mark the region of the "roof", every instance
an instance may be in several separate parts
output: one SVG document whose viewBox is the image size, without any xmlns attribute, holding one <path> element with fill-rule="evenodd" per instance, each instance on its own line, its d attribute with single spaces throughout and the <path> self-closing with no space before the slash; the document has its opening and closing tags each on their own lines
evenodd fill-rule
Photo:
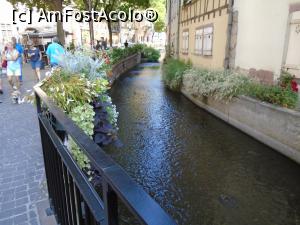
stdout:
<svg viewBox="0 0 300 225">
<path fill-rule="evenodd" d="M 34 27 L 29 27 L 25 29 L 25 31 L 21 34 L 24 36 L 35 37 L 52 38 L 56 36 L 57 36 L 57 34 L 56 30 L 53 29 L 53 27 L 40 28 Z M 71 35 L 72 33 L 65 31 L 66 36 L 67 35 Z"/>
</svg>

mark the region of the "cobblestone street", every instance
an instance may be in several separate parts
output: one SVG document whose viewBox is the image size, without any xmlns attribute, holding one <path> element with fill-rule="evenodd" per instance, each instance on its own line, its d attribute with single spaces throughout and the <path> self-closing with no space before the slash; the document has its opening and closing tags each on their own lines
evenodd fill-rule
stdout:
<svg viewBox="0 0 300 225">
<path fill-rule="evenodd" d="M 9 93 L 9 85 L 5 76 L 3 80 L 4 91 L 4 95 L 0 96 L 0 114 L 1 120 L 0 145 L 0 225 L 22 225 L 29 224 L 33 225 L 40 224 L 38 205 L 43 202 L 48 202 L 41 144 L 38 123 L 35 106 L 30 104 L 25 103 L 20 105 L 12 104 Z M 23 84 L 21 88 L 23 94 L 34 85 L 35 80 L 31 68 L 26 64 L 23 73 Z"/>
</svg>

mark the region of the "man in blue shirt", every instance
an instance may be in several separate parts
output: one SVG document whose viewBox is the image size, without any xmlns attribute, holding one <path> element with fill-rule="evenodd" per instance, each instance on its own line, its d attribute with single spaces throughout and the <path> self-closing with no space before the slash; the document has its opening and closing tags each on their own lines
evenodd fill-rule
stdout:
<svg viewBox="0 0 300 225">
<path fill-rule="evenodd" d="M 17 42 L 16 38 L 15 37 L 11 37 L 13 38 L 11 39 L 13 44 L 15 45 L 15 49 L 18 51 L 19 55 L 18 59 L 17 60 L 20 66 L 21 76 L 19 76 L 20 80 L 21 83 L 22 81 L 22 70 L 23 60 L 24 50 L 21 44 Z"/>
<path fill-rule="evenodd" d="M 48 47 L 46 53 L 50 62 L 50 66 L 53 67 L 57 66 L 59 65 L 62 58 L 65 53 L 65 51 L 63 47 L 58 43 L 59 41 L 57 37 L 56 36 L 53 40 L 53 41 Z"/>
</svg>

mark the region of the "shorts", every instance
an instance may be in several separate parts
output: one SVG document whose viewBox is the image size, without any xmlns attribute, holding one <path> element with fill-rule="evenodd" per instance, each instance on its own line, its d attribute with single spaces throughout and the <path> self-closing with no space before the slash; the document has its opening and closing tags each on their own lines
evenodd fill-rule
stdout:
<svg viewBox="0 0 300 225">
<path fill-rule="evenodd" d="M 38 69 L 36 68 L 40 69 L 41 67 L 41 61 L 31 61 L 31 66 L 33 70 Z"/>
<path fill-rule="evenodd" d="M 51 68 L 58 67 L 58 63 L 50 63 Z"/>
<path fill-rule="evenodd" d="M 0 66 L 0 78 L 4 77 L 5 76 L 7 71 L 6 68 L 1 68 Z"/>
<path fill-rule="evenodd" d="M 7 76 L 21 76 L 21 68 L 20 67 L 18 68 L 10 69 L 12 68 L 7 67 Z"/>
</svg>

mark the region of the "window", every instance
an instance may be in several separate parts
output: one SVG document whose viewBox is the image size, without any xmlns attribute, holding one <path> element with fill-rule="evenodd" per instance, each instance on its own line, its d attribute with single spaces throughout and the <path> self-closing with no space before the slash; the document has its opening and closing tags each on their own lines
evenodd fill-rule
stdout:
<svg viewBox="0 0 300 225">
<path fill-rule="evenodd" d="M 2 37 L 6 39 L 6 40 L 10 40 L 12 36 L 12 28 L 11 24 L 1 24 L 0 27 L 0 31 L 2 35 Z"/>
<path fill-rule="evenodd" d="M 200 55 L 202 55 L 203 49 L 203 29 L 197 29 L 195 35 L 195 54 Z"/>
<path fill-rule="evenodd" d="M 212 55 L 213 39 L 213 27 L 206 27 L 205 29 L 204 27 L 204 31 L 203 46 L 203 55 L 211 56 Z"/>
<path fill-rule="evenodd" d="M 189 35 L 188 31 L 184 31 L 183 33 L 183 37 L 182 41 L 183 39 L 182 48 L 182 52 L 186 54 L 188 53 L 189 43 Z"/>
<path fill-rule="evenodd" d="M 195 54 L 199 55 L 210 56 L 212 55 L 213 45 L 213 28 L 214 27 L 211 26 L 202 28 L 196 30 L 195 35 Z"/>
</svg>

